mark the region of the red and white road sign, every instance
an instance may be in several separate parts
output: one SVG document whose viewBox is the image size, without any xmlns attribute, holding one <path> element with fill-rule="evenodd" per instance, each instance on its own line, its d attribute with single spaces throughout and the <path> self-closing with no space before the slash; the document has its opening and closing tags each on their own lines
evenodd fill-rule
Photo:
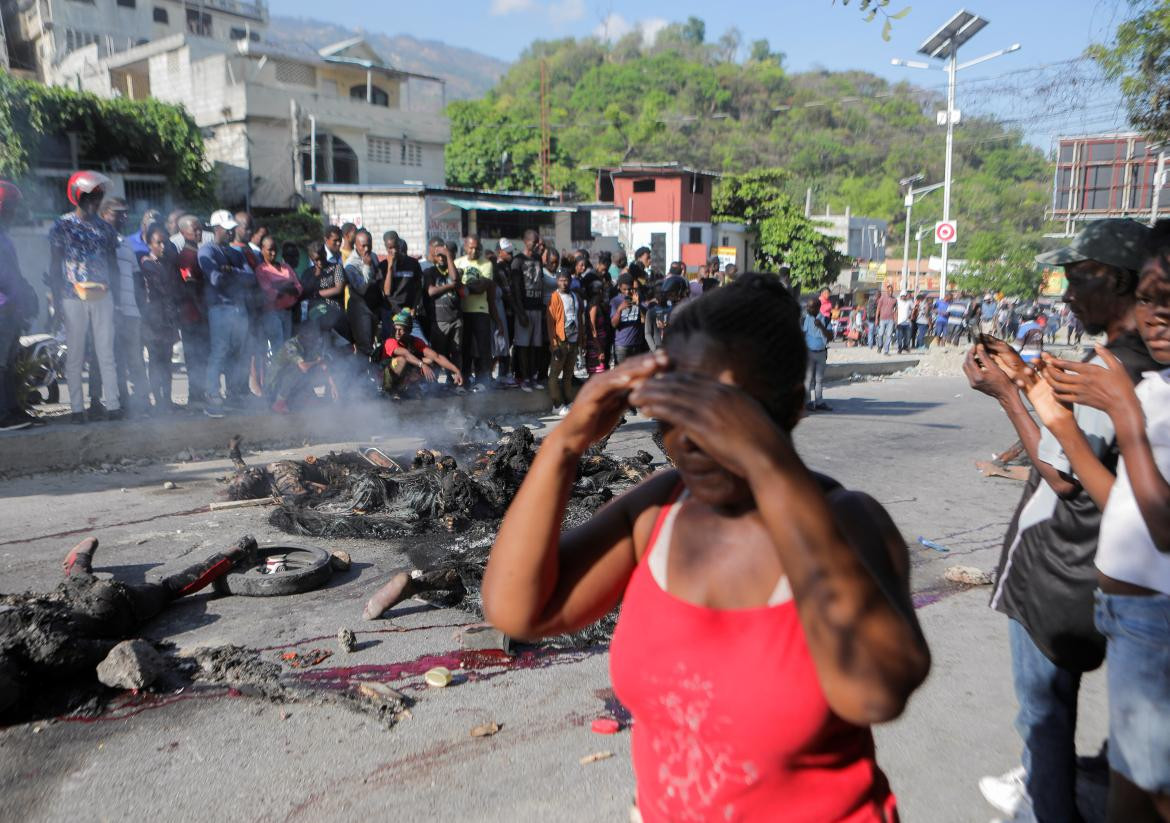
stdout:
<svg viewBox="0 0 1170 823">
<path fill-rule="evenodd" d="M 957 233 L 957 226 L 956 221 L 938 221 L 935 227 L 935 242 L 942 244 L 948 244 L 956 241 Z"/>
</svg>

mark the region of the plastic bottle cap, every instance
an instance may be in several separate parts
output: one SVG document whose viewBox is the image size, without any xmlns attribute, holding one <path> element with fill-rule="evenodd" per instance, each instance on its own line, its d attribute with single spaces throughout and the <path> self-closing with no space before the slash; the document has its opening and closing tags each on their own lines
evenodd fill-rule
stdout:
<svg viewBox="0 0 1170 823">
<path fill-rule="evenodd" d="M 425 682 L 430 686 L 438 688 L 445 687 L 451 683 L 452 677 L 450 670 L 444 667 L 437 667 L 427 671 L 424 676 Z"/>
</svg>

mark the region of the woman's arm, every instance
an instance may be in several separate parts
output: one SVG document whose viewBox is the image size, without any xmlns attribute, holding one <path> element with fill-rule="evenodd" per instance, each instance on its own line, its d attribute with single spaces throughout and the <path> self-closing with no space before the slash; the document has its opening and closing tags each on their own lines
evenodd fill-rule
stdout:
<svg viewBox="0 0 1170 823">
<path fill-rule="evenodd" d="M 344 276 L 339 271 L 334 270 L 334 285 L 323 289 L 318 289 L 318 296 L 324 298 L 329 298 L 339 296 L 343 291 L 345 283 Z"/>
<path fill-rule="evenodd" d="M 482 586 L 485 615 L 490 623 L 514 638 L 534 638 L 574 631 L 600 618 L 616 604 L 637 563 L 634 533 L 639 528 L 649 531 L 654 506 L 666 502 L 678 479 L 672 472 L 654 475 L 626 494 L 610 502 L 585 523 L 562 536 L 561 525 L 579 461 L 586 448 L 612 430 L 626 408 L 630 390 L 662 366 L 655 356 L 642 356 L 586 382 L 566 419 L 544 440 L 501 525 L 487 565 Z"/>
<path fill-rule="evenodd" d="M 842 719 L 863 726 L 896 718 L 930 669 L 930 653 L 909 601 L 905 543 L 881 506 L 863 494 L 837 493 L 831 502 L 796 454 L 787 435 L 768 418 L 756 401 L 737 388 L 703 378 L 673 373 L 644 383 L 631 398 L 643 413 L 681 428 L 704 452 L 747 481 L 791 587 L 810 651 L 829 705 Z"/>
</svg>

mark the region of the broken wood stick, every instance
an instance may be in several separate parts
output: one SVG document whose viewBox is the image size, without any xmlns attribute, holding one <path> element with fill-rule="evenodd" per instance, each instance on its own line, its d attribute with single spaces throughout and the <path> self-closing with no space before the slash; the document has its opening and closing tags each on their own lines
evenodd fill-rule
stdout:
<svg viewBox="0 0 1170 823">
<path fill-rule="evenodd" d="M 260 498 L 254 499 L 213 502 L 208 505 L 208 511 L 216 511 L 270 505 L 275 505 L 278 501 L 273 498 Z"/>
</svg>

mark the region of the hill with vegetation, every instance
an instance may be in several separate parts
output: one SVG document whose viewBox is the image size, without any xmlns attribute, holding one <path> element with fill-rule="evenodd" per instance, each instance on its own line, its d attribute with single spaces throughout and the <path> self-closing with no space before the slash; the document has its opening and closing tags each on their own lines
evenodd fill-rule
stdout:
<svg viewBox="0 0 1170 823">
<path fill-rule="evenodd" d="M 945 130 L 935 124 L 935 111 L 946 106 L 936 93 L 858 71 L 789 73 L 783 59 L 764 39 L 744 45 L 735 29 L 708 44 L 702 22 L 694 19 L 666 27 L 648 44 L 637 31 L 612 44 L 590 38 L 535 42 L 483 98 L 450 103 L 452 138 L 446 154 L 449 184 L 494 189 L 540 190 L 540 69 L 543 61 L 547 70 L 553 188 L 574 197 L 592 200 L 596 168 L 634 161 L 674 161 L 727 174 L 782 167 L 787 174 L 772 176 L 795 203 L 803 205 L 806 189 L 812 187 L 814 213 L 851 207 L 854 213 L 890 220 L 891 245 L 901 239 L 906 217 L 898 180 L 921 172 L 929 183 L 943 179 Z M 1014 250 L 1020 256 L 1037 245 L 1048 195 L 1049 175 L 1044 154 L 989 118 L 966 116 L 956 131 L 953 206 L 961 231 L 956 257 L 973 251 L 985 259 Z M 941 218 L 941 191 L 924 197 L 914 209 L 914 224 Z M 924 242 L 924 254 L 937 248 Z"/>
</svg>

